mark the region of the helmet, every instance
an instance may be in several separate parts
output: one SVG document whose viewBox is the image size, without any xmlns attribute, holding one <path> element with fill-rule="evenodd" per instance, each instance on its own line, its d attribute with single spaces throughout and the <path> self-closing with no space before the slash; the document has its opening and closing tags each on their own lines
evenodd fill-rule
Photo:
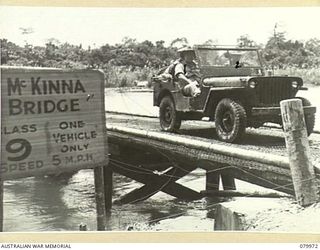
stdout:
<svg viewBox="0 0 320 250">
<path fill-rule="evenodd" d="M 180 53 L 180 54 L 184 52 L 194 51 L 192 47 L 190 46 L 183 46 L 185 47 L 180 47 L 182 48 L 178 49 L 178 53 Z"/>
</svg>

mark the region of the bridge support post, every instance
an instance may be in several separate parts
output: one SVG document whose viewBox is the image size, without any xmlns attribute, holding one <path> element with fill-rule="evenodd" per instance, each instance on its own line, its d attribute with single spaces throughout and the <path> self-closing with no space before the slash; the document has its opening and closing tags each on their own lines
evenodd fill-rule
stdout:
<svg viewBox="0 0 320 250">
<path fill-rule="evenodd" d="M 223 188 L 225 190 L 236 190 L 235 180 L 233 176 L 227 175 L 226 174 L 222 174 L 221 177 Z"/>
<path fill-rule="evenodd" d="M 289 156 L 290 167 L 296 199 L 301 206 L 307 206 L 317 202 L 319 199 L 317 192 L 318 191 L 314 169 L 310 160 L 310 151 L 306 128 L 302 103 L 301 99 L 291 99 L 289 100 L 285 100 L 280 102 L 283 125 L 284 128 L 286 145 Z"/>
<path fill-rule="evenodd" d="M 223 189 L 226 190 L 236 190 L 235 180 L 234 177 L 228 174 L 222 173 L 216 169 L 207 169 L 206 172 L 206 191 L 215 191 L 219 190 L 220 180 L 220 175 Z M 225 166 L 225 164 L 215 163 L 216 164 L 219 166 Z"/>
<path fill-rule="evenodd" d="M 206 170 L 206 191 L 215 190 L 219 190 L 220 178 L 220 173 L 214 170 Z"/>
</svg>

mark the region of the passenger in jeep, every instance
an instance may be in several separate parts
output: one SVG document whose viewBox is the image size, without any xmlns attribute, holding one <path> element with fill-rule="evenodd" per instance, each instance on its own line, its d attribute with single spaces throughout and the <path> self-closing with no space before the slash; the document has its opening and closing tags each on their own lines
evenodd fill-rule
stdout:
<svg viewBox="0 0 320 250">
<path fill-rule="evenodd" d="M 178 83 L 183 95 L 190 97 L 194 97 L 199 96 L 201 92 L 199 83 L 201 78 L 200 75 L 200 71 L 197 63 L 195 60 L 195 53 L 193 49 L 189 47 L 185 47 L 178 50 L 180 58 L 173 63 L 165 70 L 164 74 L 172 76 L 173 80 Z"/>
</svg>

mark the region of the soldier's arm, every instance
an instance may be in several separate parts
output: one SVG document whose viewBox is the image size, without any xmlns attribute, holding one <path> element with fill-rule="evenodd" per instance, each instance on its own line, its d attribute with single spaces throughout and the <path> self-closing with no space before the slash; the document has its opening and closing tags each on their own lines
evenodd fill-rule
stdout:
<svg viewBox="0 0 320 250">
<path fill-rule="evenodd" d="M 181 63 L 180 63 L 175 66 L 175 76 L 178 80 L 180 82 L 184 84 L 185 85 L 190 84 L 191 82 L 191 80 L 190 80 L 185 76 L 184 71 L 184 65 Z"/>
<path fill-rule="evenodd" d="M 178 80 L 186 85 L 190 84 L 191 82 L 192 84 L 192 81 L 186 77 L 183 73 L 180 73 L 176 75 L 176 76 Z"/>
</svg>

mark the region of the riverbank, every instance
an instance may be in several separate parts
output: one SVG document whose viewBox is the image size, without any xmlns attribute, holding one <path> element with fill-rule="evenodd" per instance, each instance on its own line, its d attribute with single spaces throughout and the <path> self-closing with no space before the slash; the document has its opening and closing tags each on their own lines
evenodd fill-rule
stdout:
<svg viewBox="0 0 320 250">
<path fill-rule="evenodd" d="M 320 221 L 320 203 L 317 203 L 304 208 L 298 205 L 296 201 L 291 199 L 275 198 L 270 198 L 266 199 L 262 198 L 252 198 L 247 197 L 243 198 L 237 198 L 232 201 L 219 204 L 216 210 L 215 223 L 215 230 L 222 230 L 233 231 L 237 230 L 244 231 L 254 231 L 263 232 L 267 231 L 278 232 L 309 232 L 316 233 L 320 232 L 320 224 L 315 222 Z M 249 207 L 248 204 L 252 204 Z"/>
</svg>

